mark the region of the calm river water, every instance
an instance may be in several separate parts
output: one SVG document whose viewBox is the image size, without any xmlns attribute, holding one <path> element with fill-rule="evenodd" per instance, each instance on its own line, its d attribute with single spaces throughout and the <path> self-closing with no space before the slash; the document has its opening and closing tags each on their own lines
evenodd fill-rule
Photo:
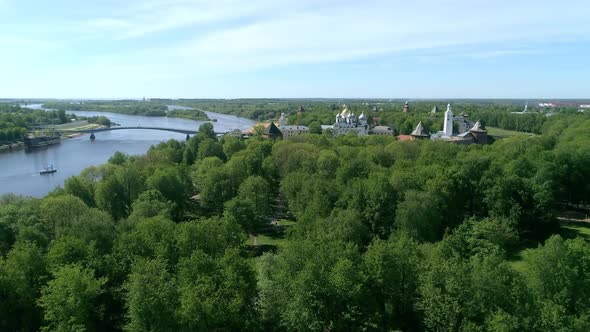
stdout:
<svg viewBox="0 0 590 332">
<path fill-rule="evenodd" d="M 68 177 L 79 174 L 82 170 L 90 166 L 104 164 L 117 151 L 132 155 L 144 154 L 150 146 L 170 139 L 185 140 L 186 135 L 171 132 L 151 130 L 119 130 L 96 133 L 96 141 L 90 141 L 89 135 L 64 140 L 59 144 L 31 151 L 20 150 L 11 152 L 0 152 L 0 195 L 7 193 L 13 193 L 37 197 L 41 197 L 45 195 L 56 187 L 61 186 Z M 110 120 L 123 126 L 161 127 L 196 130 L 204 122 L 176 118 L 136 116 L 102 112 L 94 112 L 77 111 L 71 112 L 81 116 L 89 116 L 102 115 L 107 116 Z M 209 118 L 218 120 L 213 123 L 216 132 L 223 132 L 239 129 L 243 130 L 251 128 L 255 122 L 248 119 L 222 114 L 207 112 Z M 48 175 L 39 175 L 39 171 L 49 164 L 53 164 L 59 170 L 55 173 Z M 28 107 L 40 108 L 40 105 L 29 105 Z"/>
</svg>

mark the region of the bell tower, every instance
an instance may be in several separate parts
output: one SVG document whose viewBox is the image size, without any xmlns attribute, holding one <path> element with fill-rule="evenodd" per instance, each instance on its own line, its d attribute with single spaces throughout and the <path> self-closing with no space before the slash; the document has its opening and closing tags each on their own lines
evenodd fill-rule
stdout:
<svg viewBox="0 0 590 332">
<path fill-rule="evenodd" d="M 448 104 L 447 107 L 445 114 L 443 131 L 445 136 L 452 136 L 453 132 L 453 114 L 451 108 L 451 104 Z"/>
</svg>

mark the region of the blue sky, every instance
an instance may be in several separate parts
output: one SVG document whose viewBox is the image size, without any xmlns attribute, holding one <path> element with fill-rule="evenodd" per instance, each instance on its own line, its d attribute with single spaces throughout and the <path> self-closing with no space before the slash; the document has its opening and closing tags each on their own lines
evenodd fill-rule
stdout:
<svg viewBox="0 0 590 332">
<path fill-rule="evenodd" d="M 305 97 L 464 98 L 590 98 L 590 0 L 417 0 L 413 1 L 331 0 L 158 0 L 92 1 L 0 0 L 0 97 L 113 98 L 167 97 L 174 98 Z"/>
</svg>

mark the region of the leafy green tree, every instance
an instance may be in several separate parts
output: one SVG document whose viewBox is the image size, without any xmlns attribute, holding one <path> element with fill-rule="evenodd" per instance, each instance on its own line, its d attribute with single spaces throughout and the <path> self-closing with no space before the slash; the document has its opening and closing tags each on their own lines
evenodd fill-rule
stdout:
<svg viewBox="0 0 590 332">
<path fill-rule="evenodd" d="M 466 258 L 476 255 L 485 255 L 483 256 L 493 255 L 506 256 L 507 253 L 512 251 L 518 240 L 518 236 L 513 226 L 513 223 L 507 220 L 487 218 L 482 220 L 471 218 L 456 228 L 451 235 L 446 237 L 442 247 L 456 255 Z"/>
<path fill-rule="evenodd" d="M 69 194 L 77 197 L 81 199 L 87 206 L 91 207 L 95 206 L 94 195 L 94 188 L 92 183 L 86 178 L 79 176 L 72 176 L 65 180 L 64 184 L 64 188 L 65 192 Z"/>
<path fill-rule="evenodd" d="M 372 230 L 372 234 L 385 238 L 389 235 L 394 224 L 397 201 L 397 194 L 389 182 L 386 174 L 379 172 L 374 172 L 366 179 L 355 179 L 350 183 L 339 204 L 348 206 L 348 208 L 360 212 L 363 223 Z"/>
<path fill-rule="evenodd" d="M 98 207 L 110 213 L 114 220 L 119 220 L 128 216 L 131 210 L 131 205 L 145 186 L 143 177 L 135 167 L 131 166 L 127 166 L 116 170 L 113 174 L 102 181 L 97 186 L 95 196 Z"/>
<path fill-rule="evenodd" d="M 122 233 L 117 237 L 114 250 L 114 254 L 118 257 L 122 264 L 130 264 L 138 258 L 147 258 L 160 259 L 166 261 L 174 265 L 178 257 L 177 252 L 177 248 L 175 242 L 176 224 L 168 219 L 159 216 L 154 218 L 144 219 L 140 219 L 133 222 L 130 230 Z"/>
<path fill-rule="evenodd" d="M 311 223 L 301 224 L 297 231 L 304 233 L 306 238 L 318 241 L 335 242 L 340 241 L 352 243 L 356 244 L 360 246 L 365 246 L 370 240 L 370 235 L 366 225 L 364 224 L 359 212 L 352 209 L 347 209 L 343 210 L 333 210 L 329 217 L 315 220 Z"/>
<path fill-rule="evenodd" d="M 314 172 L 319 154 L 318 148 L 308 143 L 295 143 L 284 141 L 280 142 L 277 142 L 273 147 L 272 155 L 277 167 L 278 171 L 281 176 L 284 176 L 291 172 L 301 169 L 309 173 Z"/>
<path fill-rule="evenodd" d="M 39 300 L 39 305 L 44 309 L 44 318 L 47 323 L 43 330 L 70 331 L 93 331 L 97 330 L 97 323 L 102 317 L 102 309 L 99 302 L 99 297 L 104 291 L 104 286 L 107 280 L 104 278 L 95 278 L 93 270 L 83 268 L 79 265 L 67 265 L 60 268 L 53 273 L 53 278 L 42 290 L 42 294 Z"/>
<path fill-rule="evenodd" d="M 112 164 L 119 165 L 123 165 L 129 158 L 129 156 L 119 151 L 117 151 L 109 158 L 108 162 Z"/>
<path fill-rule="evenodd" d="M 376 323 L 384 327 L 393 327 L 405 330 L 416 329 L 419 325 L 419 316 L 415 309 L 418 298 L 417 290 L 420 258 L 418 254 L 418 246 L 416 242 L 405 234 L 391 236 L 387 241 L 377 239 L 372 242 L 363 257 L 363 268 L 368 278 L 368 285 L 371 295 L 367 298 L 372 300 L 366 304 L 372 306 L 374 319 L 381 319 Z"/>
<path fill-rule="evenodd" d="M 177 228 L 176 241 L 180 257 L 188 257 L 196 250 L 201 251 L 212 257 L 216 257 L 223 256 L 225 250 L 235 248 L 241 248 L 246 240 L 246 236 L 240 226 L 235 221 L 223 219 L 212 218 L 210 219 L 180 223 Z"/>
<path fill-rule="evenodd" d="M 185 172 L 178 168 L 157 169 L 146 181 L 148 188 L 159 191 L 166 200 L 173 203 L 179 207 L 184 207 L 189 197 L 191 189 L 191 184 Z"/>
<path fill-rule="evenodd" d="M 158 216 L 162 216 L 166 218 L 171 218 L 171 213 L 172 203 L 166 200 L 159 190 L 149 189 L 139 195 L 137 199 L 133 202 L 132 209 L 132 213 L 130 217 L 141 218 L 150 218 Z"/>
<path fill-rule="evenodd" d="M 125 189 L 121 182 L 115 177 L 110 177 L 100 182 L 97 186 L 95 195 L 97 206 L 103 210 L 109 212 L 113 219 L 118 220 L 124 218 L 127 214 L 127 208 L 125 200 Z"/>
<path fill-rule="evenodd" d="M 322 132 L 321 125 L 319 122 L 315 121 L 311 123 L 310 122 L 309 128 L 309 132 L 312 134 L 321 134 Z"/>
<path fill-rule="evenodd" d="M 340 162 L 337 155 L 334 151 L 330 150 L 322 150 L 318 158 L 317 165 L 318 169 L 318 173 L 322 176 L 328 178 L 334 178 Z"/>
<path fill-rule="evenodd" d="M 105 212 L 94 208 L 90 208 L 84 213 L 74 222 L 60 229 L 59 234 L 70 236 L 84 241 L 87 244 L 93 244 L 102 253 L 106 253 L 110 251 L 116 236 L 115 229 L 113 222 L 109 215 Z"/>
<path fill-rule="evenodd" d="M 440 238 L 442 234 L 441 225 L 441 215 L 437 205 L 437 200 L 436 196 L 425 192 L 411 191 L 404 192 L 404 199 L 399 205 L 396 214 L 396 222 L 397 226 L 401 231 L 406 232 L 411 235 L 414 239 L 428 241 L 434 241 Z"/>
<path fill-rule="evenodd" d="M 236 137 L 225 135 L 222 140 L 223 148 L 224 155 L 229 159 L 236 153 L 244 149 L 245 147 L 244 141 Z"/>
<path fill-rule="evenodd" d="M 217 157 L 222 160 L 226 160 L 226 156 L 223 150 L 223 146 L 215 140 L 207 138 L 202 140 L 199 145 L 198 155 L 198 159 L 203 159 L 209 157 Z"/>
<path fill-rule="evenodd" d="M 254 204 L 255 214 L 260 217 L 268 216 L 271 212 L 271 203 L 270 198 L 272 194 L 269 183 L 263 178 L 259 176 L 250 176 L 243 181 L 239 186 L 237 198 L 241 200 L 250 200 Z"/>
<path fill-rule="evenodd" d="M 264 318 L 276 318 L 275 324 L 289 330 L 357 329 L 368 328 L 371 323 L 366 320 L 363 311 L 366 307 L 367 297 L 364 285 L 365 277 L 360 269 L 361 259 L 355 247 L 338 241 L 318 243 L 314 241 L 304 240 L 289 243 L 276 259 L 267 259 L 260 267 L 265 268 L 259 271 L 261 291 L 260 309 Z"/>
<path fill-rule="evenodd" d="M 252 268 L 248 261 L 240 257 L 236 250 L 228 250 L 223 257 L 216 260 L 199 251 L 195 251 L 190 257 L 184 258 L 179 263 L 178 285 L 180 301 L 179 314 L 181 320 L 188 330 L 230 329 L 247 330 L 256 328 L 256 317 L 254 307 L 256 296 L 256 279 Z"/>
<path fill-rule="evenodd" d="M 237 197 L 230 200 L 225 204 L 224 217 L 228 222 L 234 222 L 238 224 L 249 234 L 257 234 L 260 229 L 262 228 L 263 224 L 260 217 L 256 213 L 256 206 L 252 200 L 242 200 Z"/>
<path fill-rule="evenodd" d="M 198 136 L 194 136 L 190 138 L 190 139 L 187 143 L 183 153 L 183 162 L 188 165 L 192 165 L 195 161 L 197 159 L 199 147 L 199 142 L 200 144 L 201 138 Z"/>
<path fill-rule="evenodd" d="M 45 258 L 39 248 L 34 244 L 30 242 L 17 242 L 7 255 L 5 259 L 0 258 L 0 328 L 7 331 L 14 330 L 37 330 L 41 322 L 41 315 L 35 301 L 39 296 L 41 288 L 47 277 Z"/>
<path fill-rule="evenodd" d="M 47 254 L 47 262 L 50 270 L 55 271 L 61 267 L 66 265 L 77 264 L 84 265 L 85 262 L 90 260 L 94 250 L 93 246 L 88 246 L 83 240 L 69 236 L 62 236 L 53 241 Z"/>
<path fill-rule="evenodd" d="M 52 237 L 56 237 L 61 229 L 75 222 L 88 211 L 88 208 L 80 198 L 70 195 L 62 195 L 64 196 L 47 197 L 42 200 L 40 208 L 43 221 Z"/>
<path fill-rule="evenodd" d="M 206 122 L 199 126 L 197 135 L 202 139 L 208 138 L 211 139 L 215 139 L 216 137 L 214 130 L 213 124 L 210 122 Z"/>
<path fill-rule="evenodd" d="M 590 326 L 588 315 L 590 308 L 589 294 L 590 290 L 590 246 L 580 238 L 572 240 L 564 240 L 558 234 L 548 239 L 542 247 L 525 252 L 525 261 L 527 265 L 527 276 L 535 295 L 541 303 L 541 314 L 540 329 L 576 330 L 576 326 Z"/>
<path fill-rule="evenodd" d="M 125 298 L 128 315 L 128 323 L 125 328 L 130 331 L 160 331 L 177 330 L 178 322 L 175 312 L 177 309 L 179 301 L 178 293 L 176 287 L 176 280 L 175 276 L 168 272 L 166 262 L 160 259 L 146 260 L 141 259 L 136 261 L 133 266 L 126 285 L 127 293 Z"/>
<path fill-rule="evenodd" d="M 554 228 L 554 220 L 550 204 L 551 200 L 550 190 L 548 187 L 536 186 L 529 180 L 520 178 L 515 176 L 508 175 L 497 177 L 495 181 L 485 192 L 484 201 L 488 206 L 490 216 L 498 218 L 507 218 L 517 222 L 517 228 L 519 232 L 529 232 L 539 234 L 544 234 Z"/>
<path fill-rule="evenodd" d="M 199 199 L 202 205 L 210 210 L 218 212 L 222 211 L 224 202 L 232 198 L 236 193 L 237 188 L 232 185 L 232 181 L 223 167 L 223 163 L 219 158 L 213 157 L 207 157 L 199 163 L 197 171 L 193 174 L 193 180 L 199 193 Z"/>
<path fill-rule="evenodd" d="M 423 322 L 427 328 L 433 330 L 451 331 L 458 330 L 473 330 L 486 325 L 517 325 L 519 330 L 530 330 L 534 328 L 535 304 L 528 289 L 520 277 L 501 257 L 494 254 L 490 255 L 475 255 L 468 259 L 446 254 L 443 245 L 433 251 L 420 268 L 418 292 L 419 296 L 417 308 L 421 310 L 424 316 Z M 505 322 L 498 322 L 500 318 Z"/>
</svg>

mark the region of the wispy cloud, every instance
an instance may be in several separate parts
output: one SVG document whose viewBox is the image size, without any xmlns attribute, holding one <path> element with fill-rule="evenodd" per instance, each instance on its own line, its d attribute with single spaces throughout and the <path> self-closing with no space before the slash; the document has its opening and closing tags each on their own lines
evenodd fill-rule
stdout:
<svg viewBox="0 0 590 332">
<path fill-rule="evenodd" d="M 225 23 L 245 18 L 257 18 L 280 15 L 281 11 L 295 10 L 306 7 L 314 3 L 308 0 L 296 1 L 283 1 L 261 0 L 256 1 L 222 0 L 211 1 L 203 0 L 168 1 L 157 0 L 148 2 L 138 1 L 132 1 L 128 4 L 128 8 L 110 16 L 100 17 L 89 20 L 88 27 L 97 28 L 114 34 L 119 39 L 141 38 L 153 34 L 175 30 L 185 27 L 211 28 L 206 25 Z"/>
<path fill-rule="evenodd" d="M 70 82 L 92 77 L 92 85 L 111 89 L 134 85 L 168 89 L 188 84 L 198 85 L 221 76 L 230 80 L 237 75 L 294 70 L 320 65 L 339 65 L 341 71 L 378 67 L 372 59 L 388 65 L 381 69 L 390 71 L 400 67 L 400 63 L 432 64 L 464 61 L 485 62 L 516 57 L 541 56 L 552 50 L 540 45 L 566 41 L 581 44 L 590 41 L 590 21 L 586 18 L 590 8 L 588 0 L 569 0 L 565 2 L 528 0 L 414 0 L 321 0 L 143 0 L 84 2 L 57 0 L 50 5 L 43 2 L 40 16 L 29 11 L 30 3 L 0 0 L 0 34 L 0 44 L 19 53 L 0 53 L 0 64 L 13 64 L 10 72 L 42 73 L 43 77 L 59 77 L 64 85 L 76 89 L 81 88 Z"/>
<path fill-rule="evenodd" d="M 356 3 L 313 11 L 303 10 L 285 15 L 278 15 L 242 26 L 220 29 L 186 42 L 180 42 L 173 46 L 179 55 L 189 56 L 211 65 L 232 69 L 243 66 L 256 68 L 268 66 L 351 60 L 369 56 L 423 49 L 427 55 L 430 50 L 455 46 L 512 43 L 523 41 L 530 43 L 550 38 L 557 39 L 576 36 L 588 38 L 582 31 L 588 31 L 588 23 L 580 30 L 582 14 L 565 10 L 560 6 L 549 6 L 540 8 L 536 2 L 526 1 L 530 7 L 518 3 L 510 12 L 501 6 L 491 6 L 487 2 L 475 0 L 465 6 L 463 1 L 422 1 L 412 4 L 396 1 L 390 2 L 376 1 L 369 3 Z M 513 50 L 498 49 L 472 53 L 471 57 L 492 57 L 521 54 L 529 51 L 525 49 Z M 546 24 L 546 20 L 558 16 L 561 24 L 557 26 Z"/>
</svg>

